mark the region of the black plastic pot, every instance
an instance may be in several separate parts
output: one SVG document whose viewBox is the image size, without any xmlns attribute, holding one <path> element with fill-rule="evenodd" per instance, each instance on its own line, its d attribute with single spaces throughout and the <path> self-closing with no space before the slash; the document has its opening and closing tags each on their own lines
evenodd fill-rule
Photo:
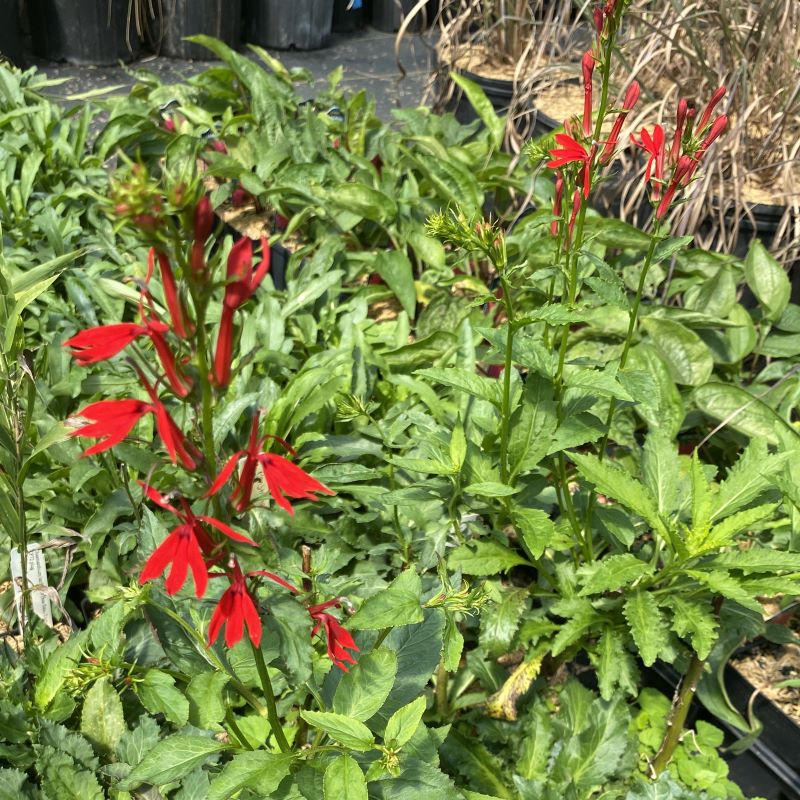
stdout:
<svg viewBox="0 0 800 800">
<path fill-rule="evenodd" d="M 417 0 L 372 0 L 371 26 L 380 31 L 393 33 L 398 31 L 404 17 L 417 5 Z M 409 26 L 408 31 L 417 32 L 430 25 L 438 7 L 438 2 L 428 2 L 424 13 L 417 14 Z"/>
<path fill-rule="evenodd" d="M 19 16 L 19 0 L 0 0 L 0 58 L 6 59 L 18 67 L 23 61 L 22 37 Z"/>
<path fill-rule="evenodd" d="M 333 32 L 349 33 L 363 28 L 365 20 L 363 3 L 359 8 L 347 8 L 350 4 L 351 0 L 334 0 L 332 24 L 332 28 Z"/>
<path fill-rule="evenodd" d="M 758 796 L 770 800 L 800 800 L 800 728 L 776 706 L 759 694 L 754 703 L 753 710 L 764 726 L 762 733 L 744 752 L 738 754 L 724 753 L 730 769 L 730 778 L 739 785 L 747 796 Z M 726 689 L 733 704 L 746 716 L 748 704 L 755 691 L 754 687 L 729 665 L 725 671 Z M 670 697 L 679 683 L 679 675 L 672 667 L 657 662 L 653 667 L 643 671 L 644 680 Z M 696 701 L 691 707 L 689 725 L 696 719 L 703 719 L 727 731 L 726 746 L 735 742 L 743 734 L 724 721 L 715 717 Z"/>
<path fill-rule="evenodd" d="M 329 0 L 244 0 L 244 24 L 246 41 L 271 48 L 309 50 L 326 47 L 330 41 L 333 12 L 333 3 Z"/>
<path fill-rule="evenodd" d="M 138 52 L 138 40 L 135 29 L 128 26 L 128 0 L 111 0 L 109 13 L 109 0 L 28 0 L 28 13 L 34 50 L 38 55 L 51 60 L 64 60 L 76 64 L 111 65 L 121 60 L 130 62 Z"/>
<path fill-rule="evenodd" d="M 217 58 L 213 52 L 200 45 L 184 41 L 184 37 L 199 34 L 204 34 L 219 39 L 229 46 L 235 48 L 239 45 L 241 37 L 241 0 L 160 0 L 161 4 L 162 31 L 159 52 L 171 58 L 199 60 L 209 60 Z"/>
</svg>

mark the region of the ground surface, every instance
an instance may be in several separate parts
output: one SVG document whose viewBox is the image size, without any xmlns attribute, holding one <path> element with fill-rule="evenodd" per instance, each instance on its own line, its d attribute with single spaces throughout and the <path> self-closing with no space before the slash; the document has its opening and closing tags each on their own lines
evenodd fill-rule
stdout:
<svg viewBox="0 0 800 800">
<path fill-rule="evenodd" d="M 343 86 L 351 90 L 365 89 L 376 98 L 378 115 L 389 120 L 392 108 L 416 106 L 422 101 L 426 82 L 435 60 L 431 36 L 409 35 L 404 39 L 400 51 L 400 60 L 407 73 L 402 77 L 396 61 L 394 34 L 380 32 L 368 27 L 358 32 L 333 34 L 330 48 L 313 51 L 269 51 L 288 67 L 305 67 L 312 72 L 318 84 L 324 83 L 325 76 L 339 65 L 344 69 Z M 126 91 L 135 81 L 135 70 L 144 69 L 157 73 L 164 81 L 178 80 L 200 72 L 213 62 L 180 60 L 148 55 L 125 66 L 103 67 L 69 65 L 29 56 L 29 63 L 34 64 L 53 78 L 67 78 L 66 82 L 53 90 L 53 94 L 67 101 L 70 96 L 94 90 L 116 87 L 115 93 Z M 307 89 L 309 96 L 314 92 L 312 87 Z"/>
</svg>

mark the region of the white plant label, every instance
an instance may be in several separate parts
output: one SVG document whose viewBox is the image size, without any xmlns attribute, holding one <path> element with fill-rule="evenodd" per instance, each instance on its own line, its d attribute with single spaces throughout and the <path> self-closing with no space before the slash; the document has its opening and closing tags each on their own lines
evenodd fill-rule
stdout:
<svg viewBox="0 0 800 800">
<path fill-rule="evenodd" d="M 26 567 L 31 610 L 48 625 L 52 627 L 53 621 L 50 600 L 46 592 L 36 587 L 48 587 L 46 563 L 43 551 L 36 545 L 28 545 Z M 24 625 L 22 606 L 22 566 L 20 553 L 18 548 L 12 548 L 10 555 L 10 565 L 17 615 L 21 629 Z"/>
</svg>

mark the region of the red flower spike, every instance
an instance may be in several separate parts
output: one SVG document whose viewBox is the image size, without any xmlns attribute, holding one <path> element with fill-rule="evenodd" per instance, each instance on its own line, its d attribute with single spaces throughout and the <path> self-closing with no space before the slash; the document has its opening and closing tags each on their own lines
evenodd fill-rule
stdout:
<svg viewBox="0 0 800 800">
<path fill-rule="evenodd" d="M 663 128 L 658 124 L 654 127 L 652 136 L 644 127 L 640 133 L 640 141 L 636 140 L 635 135 L 631 133 L 631 139 L 634 144 L 646 150 L 650 156 L 646 165 L 645 182 L 650 181 L 652 176 L 655 182 L 652 191 L 652 197 L 655 201 L 660 197 L 661 189 L 660 182 L 663 178 L 663 168 L 665 152 L 665 138 Z"/>
<path fill-rule="evenodd" d="M 148 260 L 148 279 L 152 272 L 154 255 L 157 255 L 159 264 L 165 299 L 175 333 L 182 338 L 189 338 L 191 327 L 179 295 L 178 289 L 170 263 L 166 255 L 151 248 Z"/>
<path fill-rule="evenodd" d="M 83 456 L 93 455 L 109 449 L 123 441 L 143 415 L 152 411 L 152 407 L 143 401 L 131 399 L 105 400 L 90 404 L 75 415 L 91 421 L 90 423 L 82 426 L 73 431 L 70 435 L 102 439 L 84 451 Z"/>
<path fill-rule="evenodd" d="M 234 309 L 223 305 L 220 322 L 214 362 L 213 379 L 216 386 L 223 388 L 230 382 L 232 364 Z"/>
<path fill-rule="evenodd" d="M 623 103 L 623 109 L 616 118 L 610 135 L 601 154 L 599 161 L 600 164 L 606 164 L 611 158 L 617 145 L 620 133 L 625 120 L 627 116 L 634 107 L 638 100 L 640 93 L 640 86 L 637 81 L 633 81 L 627 89 Z"/>
<path fill-rule="evenodd" d="M 680 153 L 684 129 L 688 113 L 688 101 L 684 98 L 679 99 L 676 115 L 676 126 L 672 146 L 670 153 L 670 162 L 677 163 Z"/>
<path fill-rule="evenodd" d="M 595 64 L 595 60 L 591 50 L 585 52 L 582 58 L 582 68 L 584 87 L 583 134 L 588 137 L 591 133 L 592 103 L 592 75 Z"/>
<path fill-rule="evenodd" d="M 726 129 L 728 122 L 728 117 L 725 115 L 720 115 L 714 122 L 705 137 L 696 154 L 696 160 L 699 161 L 711 145 Z"/>
<path fill-rule="evenodd" d="M 344 671 L 348 673 L 347 663 L 354 664 L 356 660 L 348 650 L 360 652 L 351 635 L 332 614 L 328 613 L 325 609 L 342 604 L 338 598 L 309 608 L 309 612 L 312 618 L 316 623 L 312 631 L 312 637 L 324 628 L 326 637 L 328 655 L 334 665 Z"/>
<path fill-rule="evenodd" d="M 227 261 L 227 274 L 228 282 L 225 289 L 224 306 L 236 309 L 251 297 L 269 270 L 270 266 L 270 250 L 267 238 L 261 238 L 262 256 L 262 261 L 254 271 L 252 265 L 253 251 L 252 242 L 249 238 L 243 237 L 236 242 L 232 249 Z"/>
<path fill-rule="evenodd" d="M 158 433 L 174 465 L 179 459 L 185 468 L 190 471 L 196 468 L 195 454 L 189 451 L 194 449 L 174 421 L 163 404 L 158 397 L 157 393 L 150 385 L 142 373 L 138 371 L 140 381 L 149 395 L 151 402 L 149 408 L 154 414 Z"/>
<path fill-rule="evenodd" d="M 585 164 L 590 156 L 584 147 L 571 136 L 564 133 L 556 133 L 555 140 L 559 146 L 550 150 L 551 160 L 545 165 L 549 168 L 554 169 L 562 167 L 567 164 L 574 163 Z"/>
<path fill-rule="evenodd" d="M 244 456 L 245 461 L 232 496 L 238 511 L 242 511 L 250 504 L 257 466 L 260 466 L 269 491 L 276 503 L 292 516 L 294 512 L 288 498 L 316 500 L 315 493 L 334 494 L 333 492 L 289 460 L 279 455 L 262 452 L 264 443 L 268 437 L 258 438 L 259 419 L 257 414 L 253 420 L 247 449 L 238 451 L 231 456 L 205 495 L 207 497 L 217 493 L 232 475 L 241 457 Z"/>
<path fill-rule="evenodd" d="M 698 134 L 702 134 L 711 117 L 712 112 L 716 106 L 722 99 L 726 93 L 726 87 L 720 86 L 714 93 L 708 103 L 695 129 Z"/>
<path fill-rule="evenodd" d="M 213 613 L 209 626 L 208 643 L 210 647 L 217 639 L 224 625 L 225 629 L 225 643 L 230 648 L 242 639 L 245 623 L 249 637 L 254 646 L 259 647 L 262 633 L 262 626 L 256 605 L 246 586 L 245 577 L 242 573 L 238 563 L 234 563 L 234 571 L 231 585 L 226 589 Z"/>
<path fill-rule="evenodd" d="M 193 241 L 191 253 L 191 268 L 196 273 L 202 273 L 206 267 L 204 250 L 205 244 L 211 233 L 213 228 L 215 215 L 208 195 L 204 195 L 195 207 L 193 218 Z"/>
</svg>

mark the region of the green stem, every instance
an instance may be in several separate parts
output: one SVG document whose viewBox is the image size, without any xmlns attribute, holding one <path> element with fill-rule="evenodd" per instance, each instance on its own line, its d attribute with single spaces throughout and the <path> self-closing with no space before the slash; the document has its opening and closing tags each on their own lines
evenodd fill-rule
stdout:
<svg viewBox="0 0 800 800">
<path fill-rule="evenodd" d="M 290 747 L 283 731 L 278 715 L 275 697 L 268 671 L 261 648 L 250 641 L 251 648 L 253 653 L 267 706 L 267 715 L 270 726 L 279 748 L 283 753 L 290 752 Z"/>
<path fill-rule="evenodd" d="M 225 719 L 228 725 L 243 747 L 248 750 L 253 750 L 253 747 L 244 735 L 236 722 L 235 718 L 229 705 L 226 709 Z"/>
<path fill-rule="evenodd" d="M 435 690 L 436 709 L 438 714 L 441 719 L 446 719 L 449 713 L 448 686 L 448 675 L 443 658 L 439 663 L 437 674 Z"/>
<path fill-rule="evenodd" d="M 678 692 L 673 702 L 672 708 L 667 723 L 667 729 L 658 752 L 651 765 L 654 777 L 658 777 L 668 765 L 681 737 L 689 709 L 704 668 L 705 662 L 694 653 L 688 669 L 682 681 Z"/>
<path fill-rule="evenodd" d="M 513 359 L 513 342 L 515 331 L 514 309 L 509 285 L 505 279 L 501 277 L 501 283 L 503 290 L 503 298 L 507 319 L 507 330 L 504 360 L 504 367 L 501 412 L 500 470 L 501 474 L 501 481 L 505 484 L 509 481 L 508 447 L 510 435 L 511 397 L 511 374 Z"/>
<path fill-rule="evenodd" d="M 208 341 L 205 328 L 206 302 L 203 298 L 195 304 L 197 317 L 196 324 L 197 350 L 196 354 L 199 377 L 202 387 L 202 408 L 201 419 L 203 438 L 204 452 L 209 475 L 213 475 L 216 463 L 216 450 L 214 442 L 213 411 L 213 396 L 209 371 L 208 348 Z"/>
</svg>

